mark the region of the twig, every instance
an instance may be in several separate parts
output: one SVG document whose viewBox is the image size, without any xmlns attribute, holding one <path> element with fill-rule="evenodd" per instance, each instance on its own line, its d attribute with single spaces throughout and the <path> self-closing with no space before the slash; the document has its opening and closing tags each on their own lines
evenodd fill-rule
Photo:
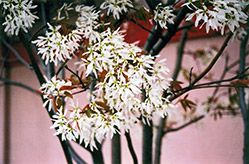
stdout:
<svg viewBox="0 0 249 164">
<path fill-rule="evenodd" d="M 191 67 L 189 75 L 189 85 L 191 85 L 192 77 L 192 73 L 193 67 Z"/>
<path fill-rule="evenodd" d="M 164 134 L 176 131 L 180 130 L 196 122 L 197 122 L 205 117 L 206 116 L 202 115 L 198 117 L 180 126 L 176 128 L 168 129 L 164 131 Z"/>
<path fill-rule="evenodd" d="M 205 76 L 212 68 L 220 56 L 223 52 L 228 43 L 232 36 L 232 35 L 231 31 L 229 34 L 223 43 L 223 44 L 220 49 L 217 53 L 216 55 L 207 67 L 189 86 L 183 89 L 179 89 L 183 91 L 181 92 L 177 95 L 175 95 L 168 100 L 172 101 L 185 93 L 191 90 L 191 89 L 194 85 L 195 84 Z M 234 79 L 232 78 L 233 81 L 235 79 L 238 77 L 235 78 L 234 76 Z M 212 82 L 211 83 L 212 85 Z"/>
<path fill-rule="evenodd" d="M 130 21 L 136 24 L 144 30 L 158 37 L 163 38 L 161 35 L 159 35 L 156 33 L 148 29 L 139 23 L 137 22 L 133 19 L 129 19 Z"/>
<path fill-rule="evenodd" d="M 199 87 L 205 86 L 206 87 L 213 87 L 212 85 L 221 83 L 225 82 L 229 82 L 240 78 L 243 77 L 249 76 L 249 74 L 239 74 L 235 76 L 227 79 L 214 81 L 200 84 L 194 85 L 191 86 L 191 89 L 195 89 Z M 188 85 L 187 87 L 174 91 L 175 92 L 179 92 L 183 91 L 185 94 L 186 90 L 189 91 L 190 89 Z M 231 86 L 235 87 L 237 86 L 231 85 L 224 85 L 222 86 L 233 87 Z M 249 68 L 248 66 L 247 70 Z M 177 95 L 178 97 L 180 96 L 178 95 Z M 218 85 L 221 86 L 223 85 Z M 215 87 L 217 87 L 216 85 Z"/>
<path fill-rule="evenodd" d="M 79 75 L 74 72 L 66 65 L 64 67 L 70 72 L 76 76 L 80 82 L 80 84 L 81 84 L 83 88 L 87 88 L 86 87 L 83 82 L 81 78 L 80 79 Z"/>
<path fill-rule="evenodd" d="M 234 33 L 230 32 L 223 43 L 223 44 L 219 50 L 216 55 L 212 60 L 205 70 L 193 81 L 192 85 L 193 85 L 199 81 L 201 79 L 210 71 L 221 55 L 226 47 L 227 47 L 227 45 L 233 34 Z"/>
<path fill-rule="evenodd" d="M 66 64 L 69 60 L 70 59 L 66 59 L 66 61 L 62 64 L 60 66 L 58 70 L 55 75 L 57 76 Z"/>
</svg>

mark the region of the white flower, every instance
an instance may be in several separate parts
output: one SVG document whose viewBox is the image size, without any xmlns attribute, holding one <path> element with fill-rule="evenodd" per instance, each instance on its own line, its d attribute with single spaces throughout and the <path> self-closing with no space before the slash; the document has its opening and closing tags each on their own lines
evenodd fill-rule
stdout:
<svg viewBox="0 0 249 164">
<path fill-rule="evenodd" d="M 165 59 L 156 63 L 151 55 L 144 55 L 141 49 L 134 44 L 129 44 L 125 42 L 123 33 L 118 30 L 112 32 L 110 28 L 109 28 L 100 34 L 100 40 L 97 40 L 94 44 L 90 44 L 82 55 L 80 66 L 84 68 L 84 76 L 87 78 L 93 72 L 98 82 L 90 96 L 90 103 L 88 104 L 82 109 L 78 106 L 78 102 L 72 102 L 71 107 L 74 109 L 69 109 L 68 118 L 62 123 L 60 117 L 62 114 L 58 114 L 57 118 L 61 124 L 60 125 L 56 124 L 53 126 L 58 126 L 57 134 L 62 134 L 66 139 L 71 140 L 80 139 L 80 143 L 84 143 L 87 148 L 88 145 L 92 151 L 96 147 L 96 141 L 101 142 L 106 138 L 112 138 L 115 133 L 120 133 L 128 131 L 138 121 L 141 116 L 148 122 L 155 114 L 164 117 L 167 113 L 168 108 L 172 106 L 167 98 L 162 97 L 163 92 L 169 88 L 169 79 L 165 77 L 168 75 L 169 69 L 164 65 Z M 54 79 L 43 86 L 44 94 L 53 88 L 52 93 L 58 96 L 57 92 L 53 93 L 58 84 L 64 85 L 63 81 L 57 81 Z M 144 102 L 141 98 L 141 93 L 144 88 L 146 97 Z M 151 71 L 146 71 L 148 67 Z M 56 85 L 51 86 L 51 83 Z"/>
<path fill-rule="evenodd" d="M 226 0 L 228 1 L 222 0 L 215 0 L 210 2 L 213 6 L 214 7 L 210 9 L 206 7 L 204 3 L 202 3 L 202 7 L 200 8 L 196 8 L 196 11 L 189 15 L 186 19 L 187 21 L 191 20 L 196 15 L 195 26 L 198 26 L 200 21 L 203 21 L 201 28 L 205 23 L 206 25 L 206 32 L 208 33 L 210 29 L 210 28 L 217 31 L 220 30 L 223 35 L 226 27 L 227 28 L 228 27 L 230 31 L 235 32 L 235 29 L 240 28 L 240 24 L 246 23 L 248 18 L 247 14 L 243 12 L 243 10 L 246 6 L 249 3 L 242 3 L 242 1 L 232 0 Z"/>
<path fill-rule="evenodd" d="M 173 8 L 170 6 L 165 6 L 164 8 L 160 2 L 156 7 L 154 11 L 154 20 L 159 24 L 161 28 L 166 29 L 167 29 L 167 25 L 168 23 L 172 24 L 174 23 L 173 18 L 174 20 L 175 16 L 172 12 L 173 12 Z"/>
<path fill-rule="evenodd" d="M 74 9 L 72 7 L 71 8 L 72 4 L 71 2 L 69 5 L 66 3 L 64 3 L 62 7 L 57 10 L 57 17 L 55 17 L 52 19 L 60 21 L 64 19 L 69 19 L 69 13 L 68 12 Z M 62 12 L 64 12 L 65 16 L 62 16 Z"/>
<path fill-rule="evenodd" d="M 76 24 L 77 28 L 81 30 L 81 34 L 86 38 L 89 39 L 90 43 L 95 42 L 100 39 L 99 32 L 97 31 L 99 27 L 101 24 L 98 22 L 99 16 L 100 11 L 96 11 L 94 7 L 92 6 L 77 5 L 75 8 L 75 10 L 78 14 L 78 19 L 77 17 Z"/>
<path fill-rule="evenodd" d="M 52 108 L 54 99 L 56 96 L 67 96 L 63 93 L 67 92 L 70 93 L 72 92 L 69 90 L 63 89 L 65 90 L 61 90 L 59 89 L 63 86 L 72 86 L 72 83 L 69 81 L 67 82 L 63 80 L 58 80 L 55 76 L 50 80 L 48 80 L 45 76 L 46 83 L 42 84 L 42 87 L 41 85 L 40 89 L 43 94 L 43 97 L 45 100 L 43 107 L 47 106 L 47 104 L 49 104 L 48 109 L 49 112 Z"/>
<path fill-rule="evenodd" d="M 59 31 L 61 27 L 62 26 L 58 26 L 54 27 L 48 23 L 49 31 L 46 32 L 46 36 L 45 37 L 41 36 L 38 36 L 38 39 L 32 42 L 38 46 L 38 54 L 42 54 L 42 59 L 45 60 L 45 64 L 48 64 L 48 62 L 53 62 L 56 66 L 58 63 L 58 61 L 65 61 L 65 59 L 71 59 L 72 54 L 73 56 L 74 51 L 78 49 L 79 45 L 78 41 L 79 42 L 82 38 L 81 35 L 81 31 L 77 30 L 74 30 L 70 33 L 66 35 L 61 35 Z"/>
<path fill-rule="evenodd" d="M 132 2 L 129 0 L 106 0 L 101 4 L 100 8 L 103 9 L 107 9 L 107 15 L 111 15 L 109 14 L 111 13 L 115 19 L 120 19 L 120 15 L 125 13 L 128 12 L 128 8 L 133 6 Z"/>
<path fill-rule="evenodd" d="M 31 28 L 33 23 L 36 21 L 34 20 L 39 18 L 38 17 L 31 13 L 31 10 L 37 7 L 36 5 L 34 6 L 32 5 L 33 1 L 31 0 L 10 0 L 12 1 L 6 0 L 1 0 L 0 3 L 0 5 L 2 5 L 3 14 L 5 18 L 5 22 L 1 25 L 5 26 L 4 31 L 11 35 L 18 35 L 18 34 L 21 28 L 24 32 L 27 32 L 28 28 Z"/>
</svg>

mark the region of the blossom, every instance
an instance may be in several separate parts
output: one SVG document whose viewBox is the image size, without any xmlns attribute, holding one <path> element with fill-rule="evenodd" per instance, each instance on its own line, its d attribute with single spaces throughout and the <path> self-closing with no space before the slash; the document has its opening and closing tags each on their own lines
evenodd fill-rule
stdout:
<svg viewBox="0 0 249 164">
<path fill-rule="evenodd" d="M 78 19 L 77 17 L 76 23 L 77 29 L 81 30 L 81 34 L 87 39 L 89 39 L 90 43 L 95 42 L 98 40 L 99 40 L 99 32 L 97 31 L 100 25 L 102 25 L 96 20 L 98 20 L 100 11 L 96 11 L 95 8 L 96 7 L 91 6 L 77 5 L 75 8 L 75 10 L 78 14 Z"/>
<path fill-rule="evenodd" d="M 223 35 L 226 27 L 228 27 L 230 31 L 235 32 L 236 28 L 240 28 L 240 24 L 246 23 L 247 18 L 248 18 L 247 14 L 242 11 L 246 7 L 247 3 L 243 3 L 239 1 L 233 0 L 226 1 L 224 0 L 215 0 L 209 2 L 213 5 L 213 9 L 209 9 L 203 2 L 201 5 L 203 7 L 197 8 L 196 6 L 196 10 L 192 13 L 186 18 L 187 21 L 191 20 L 196 15 L 195 26 L 199 26 L 199 22 L 203 21 L 201 28 L 205 23 L 206 25 L 206 32 L 208 33 L 210 29 L 210 28 L 214 30 L 220 30 Z"/>
<path fill-rule="evenodd" d="M 154 20 L 159 24 L 161 28 L 166 29 L 167 29 L 167 24 L 169 23 L 173 24 L 174 23 L 173 20 L 175 17 L 175 15 L 171 12 L 173 12 L 173 8 L 170 6 L 165 6 L 164 8 L 160 2 L 156 7 L 154 11 Z"/>
<path fill-rule="evenodd" d="M 57 10 L 57 17 L 53 18 L 55 20 L 60 21 L 66 18 L 67 19 L 69 19 L 69 13 L 68 12 L 74 9 L 72 7 L 71 8 L 72 4 L 71 2 L 70 4 L 64 3 L 62 7 Z M 65 16 L 62 16 L 62 10 L 64 12 Z"/>
<path fill-rule="evenodd" d="M 68 96 L 64 94 L 67 93 L 65 92 L 71 93 L 71 91 L 67 89 L 65 89 L 61 90 L 61 87 L 66 86 L 72 86 L 72 83 L 70 81 L 66 82 L 67 81 L 57 79 L 55 76 L 50 79 L 52 80 L 48 80 L 45 76 L 46 83 L 43 83 L 40 89 L 43 95 L 43 97 L 45 100 L 43 107 L 47 106 L 47 104 L 49 104 L 48 109 L 49 112 L 52 108 L 54 102 L 54 98 L 57 96 Z"/>
<path fill-rule="evenodd" d="M 38 17 L 33 14 L 32 14 L 31 10 L 37 7 L 36 5 L 32 5 L 33 1 L 25 0 L 19 1 L 21 0 L 11 0 L 13 1 L 5 0 L 1 0 L 0 3 L 1 6 L 2 4 L 2 8 L 5 21 L 4 22 L 2 25 L 5 26 L 4 31 L 11 35 L 18 35 L 18 34 L 21 28 L 24 32 L 27 32 L 27 29 L 32 27 L 32 25 Z"/>
<path fill-rule="evenodd" d="M 107 9 L 107 15 L 110 15 L 110 13 L 113 15 L 114 19 L 120 19 L 120 15 L 124 13 L 128 12 L 128 8 L 133 6 L 132 2 L 129 0 L 106 0 L 101 4 L 100 8 L 103 9 Z"/>
<path fill-rule="evenodd" d="M 54 27 L 48 23 L 49 31 L 46 32 L 45 37 L 43 36 L 38 36 L 38 39 L 32 42 L 38 46 L 38 54 L 42 54 L 42 59 L 45 60 L 45 64 L 48 64 L 48 62 L 53 62 L 56 66 L 58 63 L 58 61 L 65 61 L 65 59 L 71 59 L 71 55 L 75 52 L 74 51 L 78 49 L 79 45 L 79 43 L 78 43 L 81 39 L 81 32 L 77 30 L 74 30 L 70 33 L 66 35 L 62 35 L 59 31 L 61 27 L 62 26 L 56 26 Z"/>
</svg>

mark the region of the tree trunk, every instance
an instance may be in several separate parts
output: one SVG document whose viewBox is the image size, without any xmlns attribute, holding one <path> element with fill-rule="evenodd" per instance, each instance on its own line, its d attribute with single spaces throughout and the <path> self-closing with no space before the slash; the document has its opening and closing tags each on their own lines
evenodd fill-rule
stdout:
<svg viewBox="0 0 249 164">
<path fill-rule="evenodd" d="M 143 141 L 142 145 L 143 143 L 142 149 L 143 147 L 142 162 L 144 164 L 151 164 L 152 162 L 152 148 L 153 138 L 153 134 L 152 121 L 150 121 L 150 125 L 146 124 L 143 124 Z"/>
<path fill-rule="evenodd" d="M 121 143 L 120 136 L 117 132 L 113 137 L 111 143 L 112 151 L 111 156 L 112 154 L 111 160 L 112 158 L 112 164 L 121 164 Z"/>
<path fill-rule="evenodd" d="M 243 119 L 244 125 L 244 136 L 243 159 L 243 163 L 245 164 L 249 164 L 249 115 L 248 108 L 245 101 L 245 92 L 244 88 L 239 88 L 239 102 Z M 249 30 L 249 18 L 247 21 L 247 35 L 241 40 L 240 51 L 239 71 L 239 75 L 240 74 L 244 73 L 246 62 L 246 49 L 248 40 Z M 249 105 L 249 102 L 248 103 Z"/>
</svg>

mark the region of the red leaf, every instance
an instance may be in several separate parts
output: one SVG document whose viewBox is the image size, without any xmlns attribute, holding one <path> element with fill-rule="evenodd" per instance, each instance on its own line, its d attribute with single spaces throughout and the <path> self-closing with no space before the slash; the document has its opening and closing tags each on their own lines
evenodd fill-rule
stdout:
<svg viewBox="0 0 249 164">
<path fill-rule="evenodd" d="M 71 90 L 75 88 L 75 86 L 63 86 L 61 87 L 60 87 L 59 91 L 67 90 Z"/>
</svg>

